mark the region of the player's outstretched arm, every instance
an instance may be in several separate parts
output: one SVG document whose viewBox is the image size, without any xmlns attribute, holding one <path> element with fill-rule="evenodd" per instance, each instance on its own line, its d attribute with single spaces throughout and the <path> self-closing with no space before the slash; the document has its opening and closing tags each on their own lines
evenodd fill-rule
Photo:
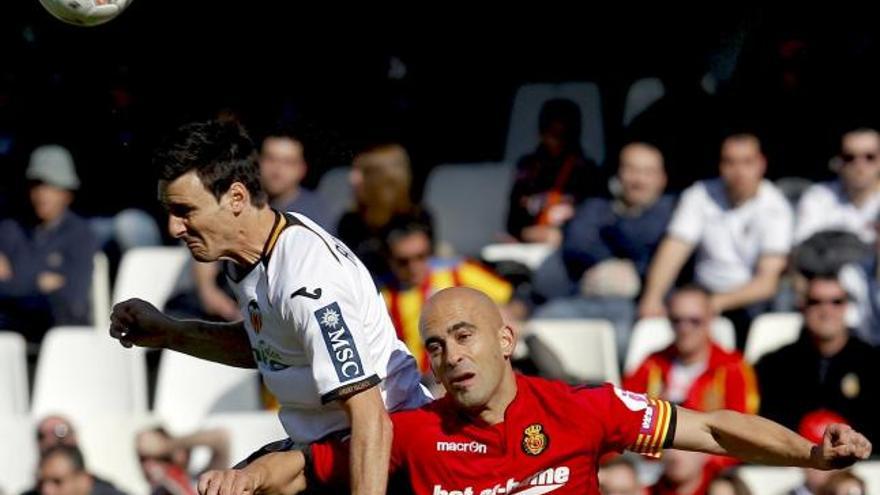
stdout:
<svg viewBox="0 0 880 495">
<path fill-rule="evenodd" d="M 109 332 L 112 337 L 118 339 L 123 346 L 130 347 L 134 345 L 145 347 L 166 348 L 185 353 L 200 358 L 238 367 L 255 368 L 256 366 L 243 322 L 225 323 L 216 323 L 197 320 L 178 320 L 165 315 L 148 302 L 138 299 L 131 299 L 114 305 L 110 319 L 111 323 Z"/>
<path fill-rule="evenodd" d="M 677 421 L 672 448 L 733 456 L 745 461 L 770 465 L 787 465 L 827 470 L 841 468 L 867 458 L 871 452 L 871 443 L 862 435 L 845 424 L 834 424 L 827 427 L 821 444 L 815 445 L 788 429 L 768 419 L 727 410 L 701 413 L 677 406 Z"/>
<path fill-rule="evenodd" d="M 385 408 L 381 395 L 376 386 L 343 400 L 343 406 L 349 417 L 352 429 L 350 451 L 351 493 L 359 495 L 385 495 L 388 478 L 393 426 Z"/>
<path fill-rule="evenodd" d="M 305 459 L 301 451 L 288 451 L 271 453 L 258 458 L 243 469 L 233 469 L 209 471 L 200 476 L 197 489 L 200 495 L 295 495 L 305 490 L 306 484 L 304 473 Z"/>
</svg>

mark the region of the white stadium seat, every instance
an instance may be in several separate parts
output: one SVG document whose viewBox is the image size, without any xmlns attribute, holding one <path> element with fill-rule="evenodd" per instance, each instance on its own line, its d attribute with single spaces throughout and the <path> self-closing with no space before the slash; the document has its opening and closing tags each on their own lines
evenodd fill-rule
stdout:
<svg viewBox="0 0 880 495">
<path fill-rule="evenodd" d="M 632 83 L 627 93 L 624 107 L 623 118 L 623 122 L 624 127 L 630 126 L 634 119 L 665 95 L 665 86 L 660 78 L 653 77 L 638 79 Z"/>
<path fill-rule="evenodd" d="M 645 318 L 640 320 L 634 325 L 626 355 L 624 369 L 625 374 L 633 373 L 643 361 L 652 353 L 661 350 L 671 344 L 674 338 L 674 334 L 668 319 L 662 318 Z M 727 318 L 719 317 L 713 321 L 711 332 L 713 341 L 726 350 L 735 350 L 735 333 L 732 323 Z"/>
<path fill-rule="evenodd" d="M 546 101 L 558 98 L 569 99 L 580 107 L 582 119 L 582 127 L 581 142 L 585 155 L 601 165 L 605 157 L 605 142 L 601 99 L 598 85 L 591 82 L 568 82 L 559 84 L 549 83 L 541 83 L 524 85 L 517 90 L 512 107 L 504 159 L 514 164 L 522 156 L 535 150 L 539 141 L 539 116 L 541 108 Z"/>
<path fill-rule="evenodd" d="M 179 434 L 190 433 L 198 428 L 206 416 L 212 413 L 236 411 L 252 411 L 259 408 L 259 383 L 258 372 L 254 369 L 243 369 L 212 362 L 169 350 L 163 350 L 159 365 L 153 412 L 172 433 Z"/>
<path fill-rule="evenodd" d="M 17 495 L 33 487 L 34 483 L 38 456 L 34 421 L 26 416 L 10 416 L 0 415 L 0 458 L 0 492 L 10 495 Z"/>
<path fill-rule="evenodd" d="M 205 422 L 205 428 L 222 427 L 229 431 L 230 441 L 230 457 L 232 466 L 245 459 L 253 452 L 268 443 L 283 439 L 288 437 L 283 428 L 275 412 L 269 411 L 258 411 L 247 413 L 229 413 L 210 415 Z"/>
<path fill-rule="evenodd" d="M 165 305 L 173 290 L 180 274 L 190 256 L 187 247 L 166 247 L 144 247 L 131 249 L 124 254 L 120 263 L 113 294 L 113 304 L 132 298 L 142 299 L 161 309 Z"/>
<path fill-rule="evenodd" d="M 27 349 L 25 340 L 19 333 L 0 331 L 0 417 L 15 415 L 24 416 L 28 411 Z"/>
<path fill-rule="evenodd" d="M 799 337 L 803 319 L 801 313 L 768 313 L 759 316 L 752 321 L 746 341 L 744 355 L 747 361 L 754 364 L 764 355 L 796 341 Z"/>
<path fill-rule="evenodd" d="M 513 169 L 508 163 L 476 163 L 470 164 L 439 165 L 430 172 L 425 185 L 424 201 L 433 217 L 435 238 L 438 242 L 450 244 L 458 254 L 474 257 L 478 257 L 482 248 L 497 241 L 500 234 L 506 231 L 507 206 L 513 179 Z"/>
<path fill-rule="evenodd" d="M 539 319 L 528 321 L 526 333 L 536 336 L 557 356 L 567 374 L 582 382 L 602 382 L 607 381 L 616 384 L 620 383 L 613 325 L 606 320 L 594 319 Z"/>
<path fill-rule="evenodd" d="M 119 489 L 130 494 L 149 494 L 149 488 L 140 468 L 135 447 L 136 435 L 139 431 L 161 424 L 154 418 L 145 414 L 102 414 L 98 413 L 74 423 L 77 431 L 79 443 L 88 470 L 113 484 Z"/>
<path fill-rule="evenodd" d="M 125 349 L 115 340 L 88 327 L 56 327 L 48 332 L 43 341 L 37 367 L 33 392 L 32 416 L 37 418 L 54 413 L 66 415 L 78 424 L 97 414 L 141 414 L 146 412 L 147 395 L 146 384 L 146 367 L 143 350 L 139 348 Z"/>
<path fill-rule="evenodd" d="M 99 251 L 94 257 L 91 290 L 92 324 L 99 332 L 106 332 L 109 327 L 110 308 L 110 284 L 109 263 L 107 257 L 104 253 Z"/>
</svg>

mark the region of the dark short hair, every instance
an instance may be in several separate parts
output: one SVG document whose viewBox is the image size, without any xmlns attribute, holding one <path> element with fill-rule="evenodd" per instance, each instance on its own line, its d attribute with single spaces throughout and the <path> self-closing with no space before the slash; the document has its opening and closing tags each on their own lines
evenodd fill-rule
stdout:
<svg viewBox="0 0 880 495">
<path fill-rule="evenodd" d="M 60 456 L 68 459 L 76 472 L 80 472 L 85 471 L 85 467 L 84 458 L 79 448 L 75 446 L 63 445 L 55 445 L 44 452 L 41 457 L 40 462 L 41 465 L 50 458 L 56 456 Z"/>
<path fill-rule="evenodd" d="M 761 138 L 755 132 L 740 130 L 737 131 L 725 133 L 721 141 L 721 145 L 722 147 L 730 141 L 752 141 L 757 145 L 759 152 L 763 153 L 764 152 Z"/>
<path fill-rule="evenodd" d="M 416 213 L 411 214 L 402 214 L 393 216 L 382 232 L 383 248 L 389 252 L 392 244 L 403 238 L 411 235 L 420 233 L 426 235 L 431 245 L 433 245 L 433 234 L 432 227 Z"/>
<path fill-rule="evenodd" d="M 261 207 L 267 203 L 267 196 L 261 185 L 254 145 L 247 133 L 239 124 L 232 122 L 207 121 L 187 124 L 176 129 L 155 152 L 153 161 L 159 172 L 160 180 L 170 182 L 191 171 L 195 171 L 204 186 L 219 200 L 235 181 L 242 183 L 250 194 L 251 202 L 254 206 Z"/>
</svg>

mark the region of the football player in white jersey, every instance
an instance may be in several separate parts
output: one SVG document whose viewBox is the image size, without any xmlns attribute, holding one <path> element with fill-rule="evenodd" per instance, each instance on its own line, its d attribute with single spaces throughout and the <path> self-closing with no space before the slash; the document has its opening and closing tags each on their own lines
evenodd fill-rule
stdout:
<svg viewBox="0 0 880 495">
<path fill-rule="evenodd" d="M 416 362 L 396 335 L 383 300 L 364 265 L 340 242 L 303 215 L 272 210 L 260 185 L 253 145 L 241 126 L 208 122 L 182 126 L 154 156 L 160 172 L 159 195 L 168 213 L 169 233 L 185 243 L 197 261 L 226 260 L 225 267 L 244 319 L 232 324 L 170 318 L 145 301 L 134 299 L 117 304 L 112 311 L 110 334 L 126 346 L 162 347 L 233 366 L 258 368 L 266 384 L 282 405 L 279 417 L 290 438 L 265 450 L 299 448 L 330 435 L 351 435 L 351 477 L 353 493 L 376 494 L 385 492 L 392 430 L 386 410 L 416 408 L 431 399 L 420 383 Z M 208 493 L 216 493 L 222 487 L 208 487 Z"/>
</svg>

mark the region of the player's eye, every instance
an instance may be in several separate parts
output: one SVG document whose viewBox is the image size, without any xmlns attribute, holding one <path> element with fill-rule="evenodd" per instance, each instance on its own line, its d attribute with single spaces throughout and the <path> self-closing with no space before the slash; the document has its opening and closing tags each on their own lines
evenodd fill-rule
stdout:
<svg viewBox="0 0 880 495">
<path fill-rule="evenodd" d="M 472 337 L 473 336 L 472 332 L 468 331 L 461 331 L 463 332 L 459 332 L 456 336 L 456 340 L 460 343 L 465 343 L 469 341 Z"/>
<path fill-rule="evenodd" d="M 436 342 L 431 342 L 426 345 L 426 350 L 429 354 L 433 355 L 442 352 L 442 346 L 440 343 Z"/>
</svg>

